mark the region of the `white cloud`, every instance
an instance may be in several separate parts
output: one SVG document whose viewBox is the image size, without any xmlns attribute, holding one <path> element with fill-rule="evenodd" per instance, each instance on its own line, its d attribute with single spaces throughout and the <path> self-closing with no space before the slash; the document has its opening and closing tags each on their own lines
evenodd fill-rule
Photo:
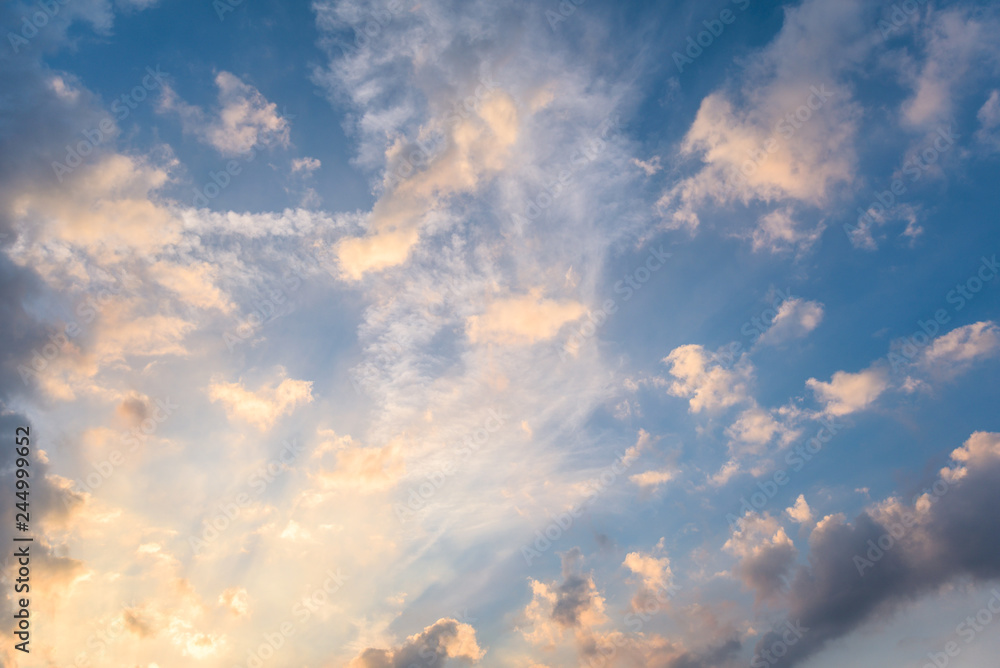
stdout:
<svg viewBox="0 0 1000 668">
<path fill-rule="evenodd" d="M 975 135 L 977 141 L 991 150 L 1000 150 L 1000 132 L 998 128 L 1000 124 L 1000 90 L 994 89 L 977 113 L 977 119 L 980 125 Z"/>
<path fill-rule="evenodd" d="M 381 447 L 366 447 L 356 442 L 349 436 L 341 437 L 331 431 L 324 430 L 320 433 L 325 439 L 314 451 L 312 458 L 319 468 L 312 474 L 324 490 L 347 490 L 363 493 L 375 492 L 387 489 L 396 484 L 405 472 L 405 462 L 403 458 L 403 442 L 398 438 Z M 331 454 L 336 461 L 330 463 L 327 454 Z"/>
<path fill-rule="evenodd" d="M 690 411 L 695 413 L 705 410 L 711 410 L 733 406 L 748 399 L 748 388 L 752 375 L 752 368 L 747 362 L 741 361 L 731 369 L 712 364 L 712 358 L 702 346 L 694 344 L 688 344 L 675 349 L 662 361 L 669 366 L 669 373 L 676 379 L 668 388 L 669 394 L 689 399 Z"/>
<path fill-rule="evenodd" d="M 553 338 L 563 325 L 580 317 L 586 311 L 581 303 L 570 301 L 560 302 L 550 299 L 541 298 L 540 291 L 536 290 L 526 295 L 503 298 L 491 301 L 483 314 L 468 316 L 466 329 L 472 343 L 488 342 L 505 344 L 532 343 Z"/>
<path fill-rule="evenodd" d="M 668 189 L 658 203 L 669 227 L 695 229 L 700 223 L 700 210 L 710 204 L 789 201 L 818 207 L 824 203 L 835 186 L 854 182 L 856 161 L 854 145 L 860 113 L 848 87 L 838 83 L 839 78 L 872 47 L 871 31 L 865 29 L 865 4 L 856 0 L 835 3 L 807 0 L 797 7 L 785 10 L 785 24 L 769 45 L 748 59 L 740 76 L 739 92 L 716 91 L 705 98 L 681 145 L 682 156 L 699 157 L 703 165 L 696 173 Z M 807 244 L 816 232 L 798 232 L 787 212 L 763 219 L 753 239 L 757 248 L 779 248 L 790 243 Z"/>
<path fill-rule="evenodd" d="M 298 405 L 313 402 L 312 382 L 285 378 L 275 385 L 263 385 L 255 391 L 246 389 L 241 382 L 231 383 L 220 381 L 213 382 L 209 388 L 209 399 L 222 403 L 230 419 L 237 418 L 249 423 L 261 431 L 268 431 L 280 417 L 291 414 Z"/>
<path fill-rule="evenodd" d="M 857 373 L 841 371 L 836 372 L 829 382 L 823 382 L 811 377 L 806 384 L 815 393 L 817 400 L 824 404 L 824 410 L 828 415 L 841 416 L 866 409 L 889 387 L 888 373 L 882 368 L 870 368 Z"/>
<path fill-rule="evenodd" d="M 801 493 L 797 498 L 793 506 L 786 508 L 786 512 L 794 522 L 801 524 L 805 524 L 811 521 L 813 516 L 810 508 L 804 496 Z"/>
<path fill-rule="evenodd" d="M 637 485 L 641 488 L 651 488 L 655 489 L 664 484 L 674 479 L 676 472 L 668 469 L 666 470 L 653 470 L 631 475 L 628 479 Z"/>
<path fill-rule="evenodd" d="M 293 159 L 291 164 L 293 173 L 303 172 L 307 174 L 310 174 L 321 167 L 322 162 L 318 159 L 310 157 L 299 158 Z"/>
<path fill-rule="evenodd" d="M 666 557 L 658 558 L 642 552 L 629 552 L 623 563 L 630 571 L 640 577 L 643 586 L 654 591 L 664 589 L 670 584 L 673 576 L 670 566 L 670 560 Z"/>
<path fill-rule="evenodd" d="M 765 446 L 777 437 L 779 444 L 785 446 L 799 434 L 783 421 L 776 419 L 771 412 L 755 405 L 741 413 L 737 419 L 726 431 L 727 436 L 731 439 L 730 450 L 735 454 L 762 454 L 765 450 Z"/>
<path fill-rule="evenodd" d="M 995 357 L 1000 351 L 1000 329 L 993 321 L 982 321 L 957 328 L 935 339 L 923 352 L 921 359 L 922 365 L 933 372 L 948 376 L 967 370 L 975 361 Z"/>
<path fill-rule="evenodd" d="M 921 22 L 917 36 L 925 56 L 916 74 L 907 71 L 915 93 L 902 105 L 902 118 L 908 125 L 927 127 L 948 122 L 953 117 L 958 98 L 970 81 L 991 64 L 996 65 L 1000 60 L 1000 23 L 993 19 L 974 16 L 972 7 L 957 7 L 928 13 L 927 22 Z"/>
<path fill-rule="evenodd" d="M 215 82 L 218 89 L 218 108 L 211 116 L 199 107 L 188 104 L 179 98 L 172 88 L 165 86 L 160 106 L 160 111 L 176 113 L 180 118 L 185 131 L 193 134 L 225 156 L 241 156 L 249 153 L 257 147 L 275 145 L 289 146 L 289 121 L 278 113 L 276 104 L 269 101 L 254 87 L 244 82 L 231 73 L 223 71 L 216 75 Z"/>
<path fill-rule="evenodd" d="M 766 345 L 776 345 L 786 341 L 805 337 L 819 325 L 824 315 L 823 305 L 815 301 L 808 301 L 798 298 L 794 298 L 782 302 L 770 328 L 760 337 L 760 343 Z"/>
<path fill-rule="evenodd" d="M 825 227 L 821 222 L 811 229 L 804 229 L 791 207 L 783 207 L 772 211 L 759 218 L 757 226 L 751 234 L 753 251 L 766 250 L 774 253 L 794 249 L 800 252 L 808 250 L 820 237 Z"/>
</svg>

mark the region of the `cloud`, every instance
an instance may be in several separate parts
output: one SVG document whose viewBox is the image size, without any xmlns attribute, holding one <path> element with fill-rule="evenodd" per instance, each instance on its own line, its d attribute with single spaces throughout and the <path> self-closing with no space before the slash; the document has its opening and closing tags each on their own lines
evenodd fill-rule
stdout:
<svg viewBox="0 0 1000 668">
<path fill-rule="evenodd" d="M 662 168 L 659 156 L 654 156 L 651 160 L 645 161 L 634 158 L 630 161 L 635 165 L 641 169 L 647 176 L 651 176 L 659 172 Z"/>
<path fill-rule="evenodd" d="M 810 538 L 809 564 L 798 567 L 785 598 L 789 617 L 811 630 L 772 665 L 782 668 L 800 665 L 830 642 L 843 637 L 866 622 L 884 623 L 900 606 L 944 585 L 965 578 L 983 582 L 1000 577 L 1000 519 L 993 510 L 1000 502 L 1000 434 L 977 432 L 952 453 L 953 464 L 943 469 L 933 488 L 917 495 L 909 502 L 892 497 L 863 511 L 852 523 L 845 523 L 843 516 L 831 516 L 818 523 Z M 769 634 L 759 639 L 758 648 L 771 647 L 779 636 Z"/>
<path fill-rule="evenodd" d="M 689 406 L 692 413 L 729 407 L 745 401 L 748 397 L 748 387 L 752 377 L 752 367 L 742 359 L 731 370 L 718 365 L 712 366 L 712 358 L 701 345 L 689 344 L 676 348 L 662 361 L 669 366 L 669 372 L 676 380 L 667 388 L 671 395 L 689 399 Z"/>
<path fill-rule="evenodd" d="M 216 74 L 215 83 L 218 89 L 218 106 L 211 116 L 199 107 L 188 104 L 179 98 L 172 88 L 165 86 L 159 108 L 161 112 L 176 114 L 181 120 L 185 132 L 193 134 L 201 141 L 211 146 L 224 156 L 241 156 L 250 153 L 255 147 L 276 145 L 289 146 L 289 121 L 277 112 L 276 104 L 269 101 L 254 87 L 244 82 L 231 73 L 223 71 Z"/>
<path fill-rule="evenodd" d="M 336 433 L 328 430 L 319 432 L 325 439 L 316 449 L 311 457 L 320 464 L 320 469 L 313 474 L 323 488 L 349 490 L 362 493 L 368 493 L 387 489 L 395 485 L 405 472 L 405 462 L 402 455 L 402 444 L 399 438 L 382 447 L 366 447 L 357 443 L 349 436 L 338 437 Z M 335 455 L 335 463 L 329 466 L 324 463 L 328 454 Z"/>
<path fill-rule="evenodd" d="M 577 302 L 541 298 L 540 290 L 534 290 L 526 295 L 503 298 L 491 301 L 483 314 L 468 316 L 466 328 L 470 341 L 474 343 L 494 343 L 510 345 L 529 344 L 553 338 L 563 325 L 580 317 L 585 311 L 584 306 Z"/>
<path fill-rule="evenodd" d="M 668 482 L 674 479 L 676 471 L 668 469 L 666 470 L 651 470 L 629 476 L 629 480 L 637 485 L 641 488 L 651 488 L 655 489 Z"/>
<path fill-rule="evenodd" d="M 265 384 L 255 391 L 247 390 L 242 383 L 213 382 L 208 389 L 209 399 L 222 403 L 229 419 L 240 419 L 249 423 L 262 432 L 269 430 L 280 417 L 291 414 L 297 406 L 313 402 L 312 382 L 284 378 L 280 383 L 269 385 Z"/>
<path fill-rule="evenodd" d="M 629 552 L 623 563 L 632 573 L 639 575 L 643 586 L 654 591 L 666 588 L 673 577 L 669 559 L 665 557 L 659 558 L 639 552 Z"/>
<path fill-rule="evenodd" d="M 976 140 L 983 146 L 992 151 L 1000 150 L 1000 132 L 998 128 L 1000 124 L 1000 90 L 994 89 L 976 114 L 980 125 L 975 134 Z"/>
<path fill-rule="evenodd" d="M 798 552 L 791 540 L 777 520 L 766 513 L 762 515 L 747 513 L 724 545 L 725 549 L 738 557 L 735 573 L 741 578 L 745 586 L 756 592 L 757 601 L 772 599 L 780 593 L 784 584 L 784 580 L 797 558 Z"/>
<path fill-rule="evenodd" d="M 299 158 L 293 159 L 291 165 L 293 173 L 303 172 L 306 174 L 310 174 L 321 167 L 321 161 L 318 159 L 310 157 Z"/>
<path fill-rule="evenodd" d="M 983 321 L 957 328 L 937 338 L 927 347 L 922 352 L 920 364 L 930 371 L 948 376 L 967 370 L 976 361 L 996 356 L 1000 349 L 1000 329 L 993 321 Z"/>
<path fill-rule="evenodd" d="M 926 21 L 920 23 L 916 36 L 924 58 L 916 73 L 907 68 L 904 73 L 915 93 L 902 104 L 902 119 L 907 124 L 926 128 L 951 121 L 959 95 L 985 70 L 1000 63 L 1000 41 L 997 37 L 1000 25 L 996 18 L 980 13 L 976 16 L 972 7 L 965 6 L 929 12 Z"/>
<path fill-rule="evenodd" d="M 218 598 L 218 603 L 229 611 L 229 612 L 237 617 L 246 617 L 250 612 L 250 608 L 247 589 L 240 587 L 232 587 L 223 591 Z"/>
<path fill-rule="evenodd" d="M 798 252 L 808 251 L 820 237 L 825 228 L 824 224 L 820 223 L 811 229 L 804 229 L 801 223 L 791 207 L 785 207 L 768 212 L 758 220 L 758 224 L 751 234 L 753 251 L 766 250 L 773 253 L 794 249 Z"/>
<path fill-rule="evenodd" d="M 786 8 L 783 27 L 770 44 L 748 58 L 734 90 L 718 90 L 705 97 L 680 147 L 682 157 L 701 159 L 700 170 L 667 189 L 657 204 L 669 227 L 694 229 L 700 224 L 700 210 L 708 205 L 750 201 L 798 203 L 815 207 L 824 205 L 834 187 L 854 182 L 856 165 L 854 145 L 861 111 L 852 98 L 849 87 L 838 82 L 873 46 L 865 4 L 856 0 L 832 4 L 816 0 L 807 0 L 796 7 Z M 812 233 L 795 232 L 788 208 L 764 220 L 754 236 L 758 249 L 789 242 L 807 243 Z"/>
<path fill-rule="evenodd" d="M 727 436 L 731 439 L 730 450 L 735 454 L 761 454 L 766 450 L 765 446 L 771 442 L 777 435 L 779 443 L 783 446 L 788 444 L 798 436 L 799 432 L 793 429 L 783 421 L 776 420 L 772 412 L 763 409 L 755 405 L 741 413 L 737 419 L 726 431 Z"/>
<path fill-rule="evenodd" d="M 794 522 L 801 524 L 808 524 L 812 519 L 812 512 L 803 494 L 799 494 L 793 506 L 786 508 L 786 512 Z"/>
<path fill-rule="evenodd" d="M 824 412 L 833 416 L 844 416 L 867 408 L 890 386 L 886 369 L 873 367 L 857 373 L 839 371 L 834 374 L 830 382 L 823 382 L 811 377 L 805 384 L 815 393 L 817 400 L 824 404 Z"/>
<path fill-rule="evenodd" d="M 368 648 L 348 663 L 348 668 L 407 668 L 413 665 L 425 666 L 429 668 L 442 668 L 452 664 L 451 659 L 465 665 L 476 664 L 485 654 L 485 650 L 481 649 L 477 643 L 475 629 L 468 624 L 462 623 L 452 618 L 443 618 L 424 628 L 422 632 L 410 636 L 400 645 L 387 649 Z"/>
<path fill-rule="evenodd" d="M 152 160 L 108 152 L 93 159 L 92 164 L 81 166 L 57 183 L 49 179 L 39 179 L 37 183 L 22 189 L 9 214 L 29 226 L 30 234 L 41 241 L 67 243 L 79 246 L 95 254 L 97 259 L 113 262 L 131 248 L 151 252 L 169 243 L 175 243 L 180 237 L 179 221 L 170 210 L 153 200 L 155 193 L 170 181 L 170 170 L 175 163 L 172 158 L 157 163 Z M 46 249 L 30 249 L 26 252 L 38 252 Z"/>
<path fill-rule="evenodd" d="M 206 262 L 193 261 L 187 265 L 161 261 L 152 265 L 148 270 L 151 277 L 160 285 L 176 294 L 181 301 L 200 309 L 215 309 L 223 313 L 230 313 L 234 308 L 233 300 L 217 286 L 219 272 L 217 268 Z"/>
<path fill-rule="evenodd" d="M 822 320 L 824 314 L 823 305 L 815 301 L 808 301 L 798 298 L 794 298 L 782 302 L 770 327 L 760 338 L 760 343 L 764 345 L 776 345 L 794 339 L 803 338 L 816 328 Z"/>
<path fill-rule="evenodd" d="M 520 121 L 517 105 L 509 94 L 501 90 L 488 92 L 477 108 L 474 116 L 449 120 L 446 129 L 444 117 L 435 119 L 421 130 L 421 134 L 437 133 L 443 135 L 444 146 L 435 156 L 428 156 L 426 150 L 420 149 L 419 163 L 427 162 L 426 166 L 396 185 L 390 184 L 386 192 L 374 205 L 369 223 L 371 234 L 365 237 L 344 239 L 336 246 L 344 277 L 359 280 L 366 272 L 383 270 L 403 263 L 419 239 L 419 230 L 425 218 L 445 205 L 452 196 L 475 191 L 482 181 L 505 167 L 512 148 L 518 137 Z M 400 138 L 386 149 L 386 161 L 391 167 L 395 161 L 405 159 L 409 145 Z"/>
<path fill-rule="evenodd" d="M 604 599 L 597 588 L 592 575 L 582 573 L 582 555 L 578 547 L 574 547 L 562 556 L 562 581 L 550 583 L 531 580 L 532 598 L 523 613 L 529 625 L 520 632 L 530 644 L 551 649 L 561 643 L 565 632 L 572 633 L 578 651 L 585 655 L 594 651 L 601 635 L 594 630 L 609 621 L 604 612 Z"/>
</svg>

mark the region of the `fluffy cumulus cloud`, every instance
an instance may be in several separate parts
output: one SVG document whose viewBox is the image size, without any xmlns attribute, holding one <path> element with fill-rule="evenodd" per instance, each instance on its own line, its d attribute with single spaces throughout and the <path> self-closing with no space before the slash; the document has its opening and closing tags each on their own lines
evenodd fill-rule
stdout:
<svg viewBox="0 0 1000 668">
<path fill-rule="evenodd" d="M 810 522 L 813 517 L 812 511 L 806 500 L 804 495 L 800 494 L 797 498 L 794 504 L 785 511 L 794 522 L 801 524 L 805 524 Z"/>
<path fill-rule="evenodd" d="M 819 302 L 793 298 L 782 302 L 772 322 L 771 326 L 760 338 L 760 344 L 778 344 L 790 340 L 804 337 L 816 328 L 822 321 L 824 312 L 823 305 Z"/>
<path fill-rule="evenodd" d="M 715 363 L 712 357 L 702 346 L 695 344 L 688 344 L 677 348 L 661 361 L 669 367 L 669 374 L 675 379 L 667 386 L 670 394 L 688 399 L 691 413 L 730 407 L 747 400 L 753 371 L 751 365 L 743 360 L 730 369 Z"/>
<path fill-rule="evenodd" d="M 565 632 L 576 634 L 580 642 L 584 642 L 593 631 L 593 627 L 602 625 L 606 620 L 604 599 L 598 590 L 592 576 L 582 573 L 583 556 L 579 548 L 574 547 L 562 556 L 562 581 L 553 583 L 531 581 L 533 599 L 523 611 L 530 625 L 521 631 L 531 644 L 551 646 L 561 641 Z"/>
<path fill-rule="evenodd" d="M 854 145 L 860 112 L 849 87 L 842 82 L 842 75 L 866 56 L 872 40 L 866 22 L 869 12 L 862 2 L 827 3 L 809 0 L 796 7 L 786 9 L 782 30 L 768 46 L 752 56 L 738 85 L 706 95 L 682 143 L 681 154 L 702 162 L 694 174 L 667 189 L 658 203 L 669 227 L 697 228 L 704 207 L 735 202 L 762 201 L 817 206 L 827 201 L 836 186 L 850 183 L 855 179 L 856 154 Z M 788 209 L 764 218 L 753 238 L 758 248 L 810 242 L 812 233 L 792 222 Z"/>
<path fill-rule="evenodd" d="M 774 413 L 765 410 L 757 406 L 753 406 L 741 413 L 733 424 L 728 427 L 726 432 L 732 440 L 730 447 L 735 452 L 749 452 L 758 454 L 764 451 L 764 447 L 776 440 L 781 445 L 786 445 L 798 435 L 798 431 L 790 427 L 781 411 Z"/>
<path fill-rule="evenodd" d="M 887 369 L 873 367 L 857 373 L 841 371 L 834 373 L 830 381 L 826 382 L 811 378 L 805 383 L 813 392 L 827 414 L 834 416 L 844 416 L 866 409 L 876 401 L 890 386 Z"/>
</svg>

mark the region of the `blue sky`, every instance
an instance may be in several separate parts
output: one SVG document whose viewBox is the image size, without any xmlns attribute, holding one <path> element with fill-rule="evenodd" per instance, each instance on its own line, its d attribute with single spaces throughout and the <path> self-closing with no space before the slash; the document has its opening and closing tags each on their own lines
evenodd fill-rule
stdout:
<svg viewBox="0 0 1000 668">
<path fill-rule="evenodd" d="M 14 666 L 350 666 L 679 667 L 986 666 L 998 652 L 1000 452 L 1000 274 L 995 185 L 1000 151 L 1000 14 L 991 2 L 734 1 L 701 3 L 334 1 L 53 0 L 51 4 L 7 3 L 0 11 L 0 269 L 4 317 L 1 398 L 4 429 L 30 423 L 36 450 L 37 618 L 28 655 L 4 628 L 0 662 Z M 0 477 L 13 485 L 14 457 L 0 462 Z"/>
</svg>

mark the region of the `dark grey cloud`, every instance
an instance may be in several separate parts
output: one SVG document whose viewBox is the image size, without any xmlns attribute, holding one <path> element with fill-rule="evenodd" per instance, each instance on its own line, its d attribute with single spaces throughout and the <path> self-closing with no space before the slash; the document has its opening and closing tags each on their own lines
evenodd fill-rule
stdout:
<svg viewBox="0 0 1000 668">
<path fill-rule="evenodd" d="M 771 598 L 780 593 L 784 585 L 784 579 L 797 558 L 798 552 L 791 543 L 770 544 L 755 554 L 748 556 L 741 561 L 737 569 L 737 573 L 742 579 L 745 584 L 756 592 L 758 601 Z"/>
<path fill-rule="evenodd" d="M 556 588 L 557 599 L 553 607 L 552 619 L 564 627 L 579 627 L 581 613 L 589 609 L 592 604 L 594 589 L 593 583 L 590 577 L 584 577 L 580 571 L 582 556 L 581 549 L 575 547 L 562 556 L 562 567 L 563 581 Z"/>
<path fill-rule="evenodd" d="M 895 610 L 947 583 L 963 578 L 984 582 L 1000 578 L 1000 500 L 1000 454 L 984 454 L 967 464 L 967 475 L 951 483 L 924 513 L 918 513 L 912 502 L 862 513 L 850 524 L 834 521 L 818 527 L 812 536 L 808 564 L 797 569 L 787 596 L 789 619 L 808 629 L 800 640 L 787 645 L 787 653 L 768 664 L 780 668 L 799 665 L 831 641 L 844 636 L 869 621 L 889 617 Z M 768 633 L 757 643 L 758 654 L 781 642 L 781 633 Z M 880 540 L 888 549 L 877 548 Z"/>
<path fill-rule="evenodd" d="M 732 638 L 698 652 L 689 652 L 684 654 L 671 662 L 668 668 L 718 668 L 733 665 L 735 655 L 743 648 L 739 638 Z"/>
<path fill-rule="evenodd" d="M 409 638 L 400 646 L 390 649 L 380 649 L 370 648 L 365 650 L 351 662 L 351 666 L 357 668 L 409 668 L 414 665 L 423 668 L 443 668 L 450 661 L 459 661 L 466 664 L 470 664 L 481 656 L 481 652 L 475 642 L 474 633 L 469 626 L 449 618 L 439 620 L 416 635 Z"/>
</svg>

